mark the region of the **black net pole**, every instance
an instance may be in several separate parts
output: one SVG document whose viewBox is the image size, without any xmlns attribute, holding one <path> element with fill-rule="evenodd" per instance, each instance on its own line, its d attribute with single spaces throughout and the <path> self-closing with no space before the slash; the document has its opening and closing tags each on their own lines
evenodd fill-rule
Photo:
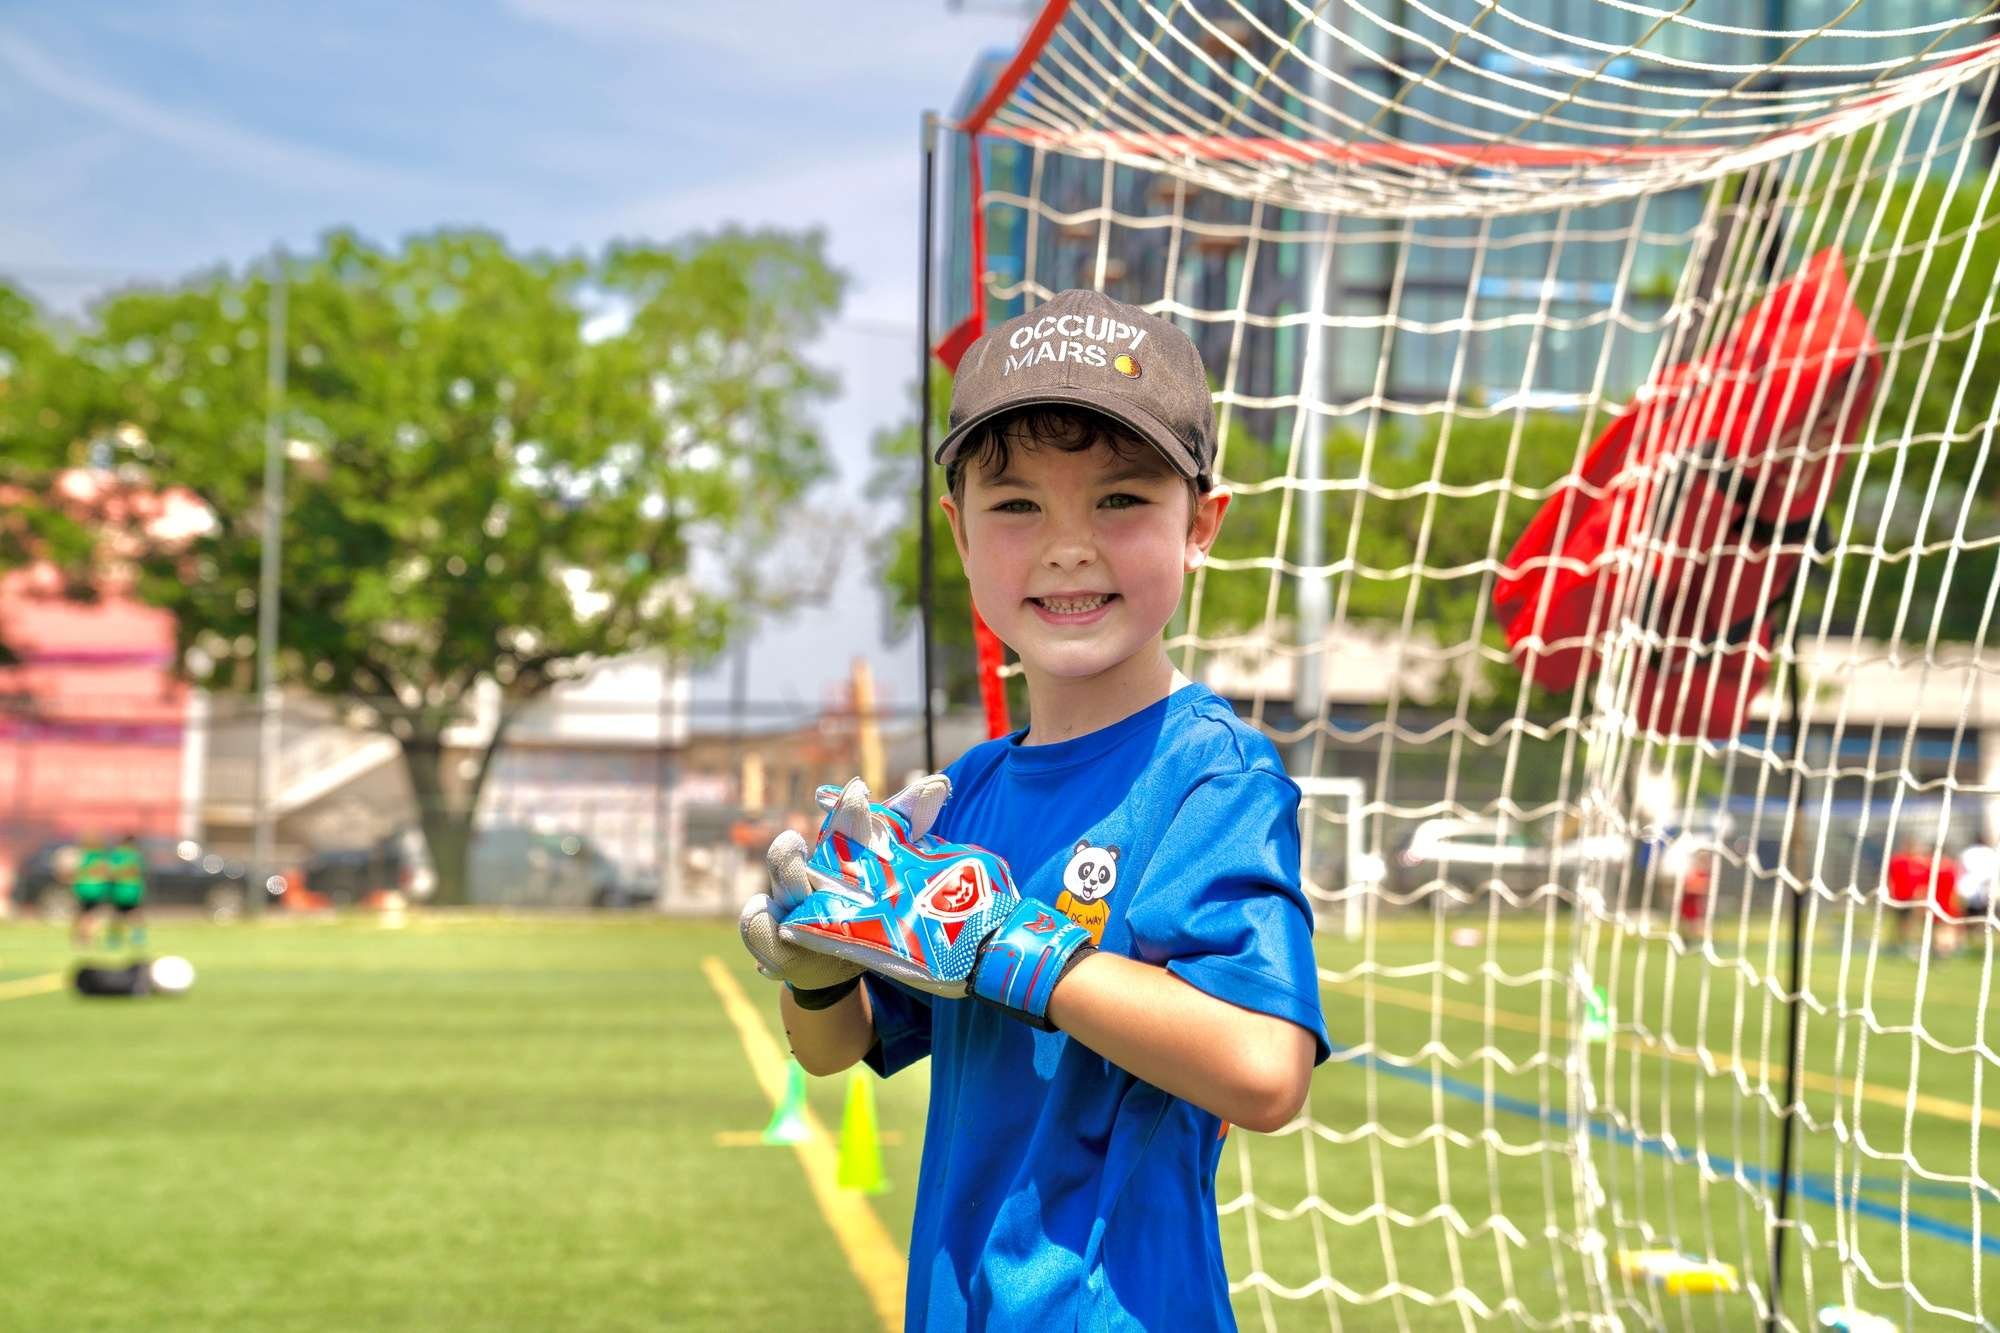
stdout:
<svg viewBox="0 0 2000 1333">
<path fill-rule="evenodd" d="M 1803 882 L 1797 885 L 1781 873 L 1780 888 L 1789 895 L 1790 949 L 1787 1003 L 1786 1068 L 1782 1109 L 1776 1209 L 1772 1230 L 1770 1261 L 1770 1301 L 1765 1328 L 1772 1333 L 1781 1327 L 1786 1240 L 1790 1222 L 1791 1191 L 1798 1115 L 1797 1097 L 1801 1057 L 1802 962 L 1805 931 L 1804 909 L 1807 892 Z M 1794 876 L 1803 876 L 1802 817 L 1806 779 L 1804 768 L 1806 754 L 1798 662 L 1794 656 L 1787 674 L 1787 708 L 1793 739 L 1794 760 L 1797 767 L 1790 796 L 1790 810 L 1784 869 Z"/>
<path fill-rule="evenodd" d="M 932 450 L 931 343 L 933 255 L 932 251 L 935 167 L 935 118 L 928 111 L 921 119 L 921 185 L 919 253 L 920 287 L 918 383 L 919 387 L 918 466 L 920 477 L 918 514 L 921 683 L 924 726 L 924 764 L 927 772 L 937 772 L 933 675 L 933 600 L 934 559 L 932 535 L 930 458 Z"/>
</svg>

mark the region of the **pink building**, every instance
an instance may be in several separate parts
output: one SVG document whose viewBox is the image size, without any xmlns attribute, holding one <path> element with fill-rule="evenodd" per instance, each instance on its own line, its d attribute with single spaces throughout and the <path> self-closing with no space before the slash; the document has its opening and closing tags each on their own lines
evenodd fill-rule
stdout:
<svg viewBox="0 0 2000 1333">
<path fill-rule="evenodd" d="M 48 838 L 91 830 L 110 836 L 128 832 L 172 835 L 188 827 L 191 805 L 199 802 L 200 765 L 189 762 L 184 743 L 190 691 L 172 675 L 176 632 L 171 616 L 134 600 L 129 579 L 114 568 L 101 578 L 96 601 L 69 600 L 54 569 L 33 566 L 0 574 L 0 639 L 20 661 L 0 668 L 0 888 L 9 887 L 16 862 Z M 150 537 L 169 537 L 208 516 L 191 497 L 136 495 L 100 473 L 74 472 L 62 479 L 62 495 L 105 525 L 109 555 L 116 561 L 117 533 L 139 527 Z"/>
</svg>

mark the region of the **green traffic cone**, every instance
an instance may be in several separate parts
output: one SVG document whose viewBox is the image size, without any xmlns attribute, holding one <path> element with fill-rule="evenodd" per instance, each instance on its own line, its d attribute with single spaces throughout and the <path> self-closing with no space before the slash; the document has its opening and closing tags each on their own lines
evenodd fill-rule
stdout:
<svg viewBox="0 0 2000 1333">
<path fill-rule="evenodd" d="M 796 1060 L 788 1060 L 788 1076 L 785 1094 L 762 1133 L 761 1142 L 766 1145 L 791 1145 L 805 1141 L 810 1135 L 804 1116 L 806 1105 L 806 1073 Z"/>
<path fill-rule="evenodd" d="M 889 1188 L 883 1167 L 872 1082 L 869 1075 L 857 1067 L 850 1075 L 840 1133 L 837 1180 L 840 1187 L 868 1194 L 884 1194 Z"/>
</svg>

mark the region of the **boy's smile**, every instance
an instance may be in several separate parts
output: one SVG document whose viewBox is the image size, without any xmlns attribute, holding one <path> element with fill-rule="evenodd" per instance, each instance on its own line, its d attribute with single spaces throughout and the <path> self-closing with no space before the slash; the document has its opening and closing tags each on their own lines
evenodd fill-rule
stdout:
<svg viewBox="0 0 2000 1333">
<path fill-rule="evenodd" d="M 1093 593 L 1065 592 L 1027 599 L 1044 620 L 1052 624 L 1080 625 L 1093 623 L 1107 613 L 1111 604 L 1118 595 L 1114 593 Z"/>
</svg>

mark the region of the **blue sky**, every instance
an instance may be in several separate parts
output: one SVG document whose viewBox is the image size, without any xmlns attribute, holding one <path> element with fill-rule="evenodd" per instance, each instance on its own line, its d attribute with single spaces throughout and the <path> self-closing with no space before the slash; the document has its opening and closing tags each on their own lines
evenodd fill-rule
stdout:
<svg viewBox="0 0 2000 1333">
<path fill-rule="evenodd" d="M 989 0 L 971 13 L 951 13 L 944 0 L 766 0 L 754 6 L 647 0 L 508 0 L 314 5 L 182 0 L 133 5 L 73 2 L 58 6 L 0 2 L 0 121 L 15 130 L 0 140 L 0 274 L 59 311 L 78 312 L 99 292 L 136 280 L 168 280 L 221 261 L 240 263 L 280 241 L 302 248 L 329 225 L 348 224 L 381 241 L 440 224 L 481 224 L 526 247 L 595 247 L 614 237 L 666 238 L 731 221 L 826 228 L 832 256 L 851 282 L 841 321 L 816 351 L 843 378 L 843 395 L 821 417 L 843 477 L 827 500 L 872 523 L 860 497 L 870 431 L 903 413 L 914 374 L 918 114 L 948 107 L 977 54 L 1016 43 L 1024 18 Z M 816 701 L 855 651 L 867 651 L 889 698 L 916 701 L 914 644 L 881 645 L 879 604 L 859 548 L 849 551 L 833 606 L 766 629 L 753 649 L 752 697 Z"/>
</svg>

